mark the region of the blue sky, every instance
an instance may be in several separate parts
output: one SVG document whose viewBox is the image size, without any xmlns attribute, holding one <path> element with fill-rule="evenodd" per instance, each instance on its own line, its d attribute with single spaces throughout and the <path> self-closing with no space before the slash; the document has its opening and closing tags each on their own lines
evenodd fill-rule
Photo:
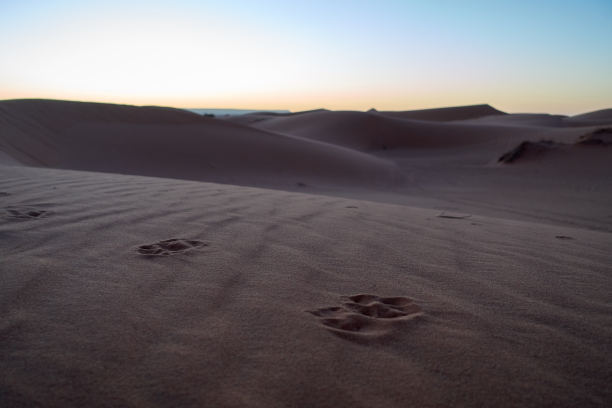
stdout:
<svg viewBox="0 0 612 408">
<path fill-rule="evenodd" d="M 121 1 L 23 0 L 18 2 L 0 0 L 0 99 L 36 97 L 192 107 L 249 108 L 261 109 L 284 108 L 295 110 L 322 107 L 337 109 L 406 109 L 479 103 L 487 103 L 511 112 L 547 112 L 571 114 L 612 106 L 612 1 L 412 1 L 408 0 L 248 1 Z"/>
</svg>

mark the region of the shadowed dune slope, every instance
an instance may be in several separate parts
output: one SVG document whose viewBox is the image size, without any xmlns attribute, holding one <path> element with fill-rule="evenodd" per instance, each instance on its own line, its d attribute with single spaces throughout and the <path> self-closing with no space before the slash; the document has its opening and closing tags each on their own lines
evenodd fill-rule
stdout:
<svg viewBox="0 0 612 408">
<path fill-rule="evenodd" d="M 387 161 L 344 148 L 272 133 L 175 109 L 41 100 L 0 101 L 0 150 L 24 164 L 37 166 L 201 180 L 211 180 L 236 183 L 273 184 L 313 182 L 319 183 L 334 182 L 364 185 L 394 183 L 398 177 L 396 167 Z"/>
<path fill-rule="evenodd" d="M 562 145 L 551 141 L 544 140 L 539 142 L 523 142 L 515 148 L 501 156 L 498 160 L 498 162 L 507 163 L 513 163 L 520 159 L 533 158 L 544 154 L 549 151 L 562 148 Z"/>
</svg>

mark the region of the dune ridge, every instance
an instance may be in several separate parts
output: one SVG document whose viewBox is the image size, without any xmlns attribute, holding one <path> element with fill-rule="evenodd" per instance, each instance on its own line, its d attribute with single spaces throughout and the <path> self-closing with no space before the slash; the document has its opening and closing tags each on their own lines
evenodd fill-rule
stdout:
<svg viewBox="0 0 612 408">
<path fill-rule="evenodd" d="M 446 121 L 451 121 L 471 119 L 487 116 L 496 115 L 505 115 L 506 113 L 496 109 L 487 104 L 480 104 L 478 105 L 458 106 L 454 107 L 436 108 L 415 110 L 403 111 L 378 111 L 383 115 L 400 118 L 443 122 Z"/>
<path fill-rule="evenodd" d="M 605 109 L 594 111 L 572 116 L 567 119 L 568 122 L 576 122 L 586 124 L 597 125 L 612 124 L 612 108 L 610 109 Z"/>
</svg>

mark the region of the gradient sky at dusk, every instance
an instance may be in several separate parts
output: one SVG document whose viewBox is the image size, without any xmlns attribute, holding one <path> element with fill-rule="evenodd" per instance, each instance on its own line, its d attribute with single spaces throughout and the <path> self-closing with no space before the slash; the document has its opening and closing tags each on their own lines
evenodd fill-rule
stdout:
<svg viewBox="0 0 612 408">
<path fill-rule="evenodd" d="M 405 109 L 483 103 L 511 112 L 544 112 L 573 114 L 612 106 L 612 1 L 440 1 L 381 0 L 241 1 L 146 1 L 0 0 L 0 99 L 32 97 L 195 107 L 278 109 L 300 110 L 322 107 L 334 109 Z"/>
</svg>

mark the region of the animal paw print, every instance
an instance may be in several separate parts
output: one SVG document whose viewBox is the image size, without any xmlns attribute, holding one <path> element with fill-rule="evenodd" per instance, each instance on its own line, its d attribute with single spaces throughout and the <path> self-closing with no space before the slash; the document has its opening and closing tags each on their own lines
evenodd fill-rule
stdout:
<svg viewBox="0 0 612 408">
<path fill-rule="evenodd" d="M 142 255 L 149 256 L 166 256 L 183 253 L 199 247 L 207 246 L 207 244 L 201 241 L 181 239 L 169 239 L 167 240 L 163 240 L 153 244 L 142 245 L 137 248 L 137 252 Z"/>
<path fill-rule="evenodd" d="M 349 339 L 362 340 L 373 339 L 390 334 L 403 323 L 421 315 L 422 309 L 410 299 L 405 297 L 382 297 L 366 294 L 360 294 L 342 298 L 343 302 L 342 306 L 323 308 L 308 312 L 319 318 L 320 323 L 335 334 Z"/>
<path fill-rule="evenodd" d="M 5 208 L 8 217 L 18 219 L 35 219 L 42 218 L 52 213 L 50 211 L 42 210 L 32 207 L 25 206 L 17 207 L 12 206 Z"/>
</svg>

